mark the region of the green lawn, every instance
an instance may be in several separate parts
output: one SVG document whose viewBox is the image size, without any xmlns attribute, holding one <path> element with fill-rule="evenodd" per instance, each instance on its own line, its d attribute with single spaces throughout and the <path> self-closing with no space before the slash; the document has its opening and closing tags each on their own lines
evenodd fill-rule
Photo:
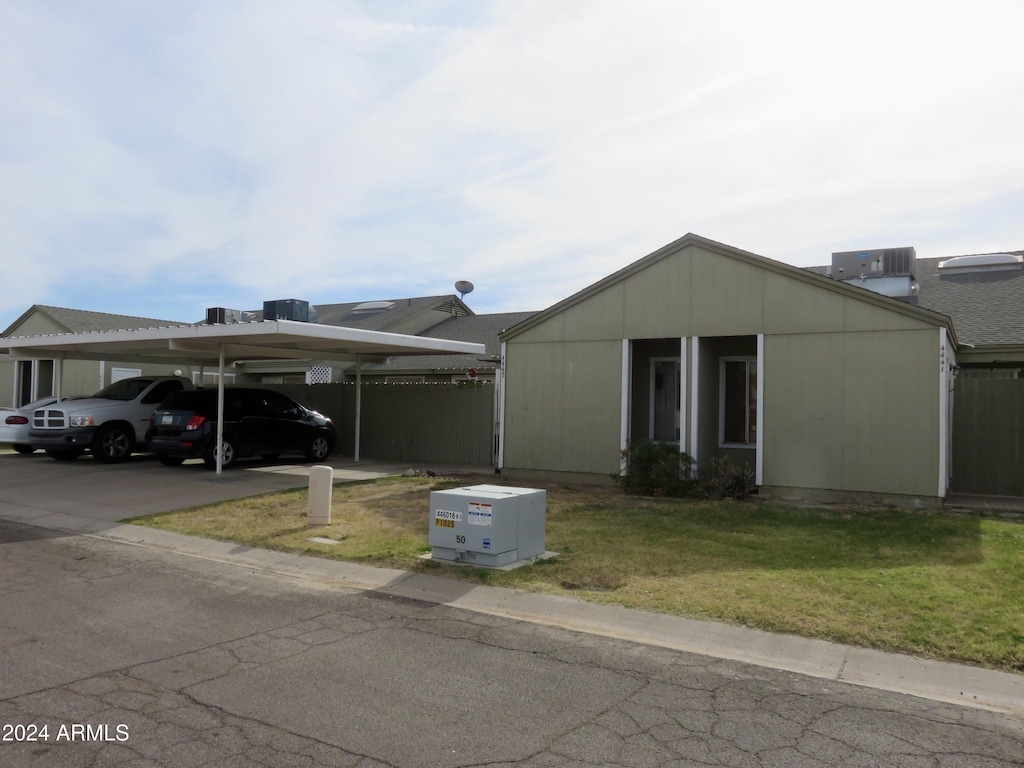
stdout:
<svg viewBox="0 0 1024 768">
<path fill-rule="evenodd" d="M 556 558 L 508 572 L 421 560 L 428 547 L 429 490 L 494 481 L 494 477 L 449 481 L 427 478 L 394 478 L 335 487 L 332 526 L 309 530 L 305 524 L 307 494 L 305 489 L 130 521 L 139 524 L 264 547 L 436 574 L 528 591 L 573 595 L 583 599 L 987 666 L 1024 672 L 1024 526 L 1019 522 L 948 513 L 857 508 L 812 509 L 755 502 L 708 502 L 628 496 L 613 487 L 547 485 L 547 549 L 561 553 Z M 316 544 L 310 536 L 334 537 L 336 545 Z"/>
</svg>

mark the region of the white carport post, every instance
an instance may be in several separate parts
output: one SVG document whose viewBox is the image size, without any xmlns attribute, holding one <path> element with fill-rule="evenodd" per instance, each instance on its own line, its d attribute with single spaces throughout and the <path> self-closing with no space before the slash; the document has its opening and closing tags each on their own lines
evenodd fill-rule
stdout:
<svg viewBox="0 0 1024 768">
<path fill-rule="evenodd" d="M 59 403 L 62 393 L 62 389 L 64 370 L 64 352 L 62 351 L 57 354 L 55 364 L 57 369 L 54 376 L 54 391 L 52 393 L 56 398 Z"/>
<path fill-rule="evenodd" d="M 216 474 L 221 474 L 223 466 L 223 445 L 224 383 L 225 353 L 225 346 L 222 342 L 219 346 L 219 370 L 218 383 L 217 406 L 216 455 Z"/>
<path fill-rule="evenodd" d="M 358 358 L 356 365 L 356 385 L 354 449 L 354 462 L 359 462 L 360 458 L 361 409 L 361 358 Z"/>
</svg>

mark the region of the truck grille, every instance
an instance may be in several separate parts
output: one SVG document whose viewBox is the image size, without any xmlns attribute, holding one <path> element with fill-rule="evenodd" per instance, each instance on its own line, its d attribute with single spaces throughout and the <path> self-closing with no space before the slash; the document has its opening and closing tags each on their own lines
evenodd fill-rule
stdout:
<svg viewBox="0 0 1024 768">
<path fill-rule="evenodd" d="M 33 411 L 32 427 L 38 429 L 58 429 L 65 428 L 65 414 L 62 410 L 44 409 Z"/>
</svg>

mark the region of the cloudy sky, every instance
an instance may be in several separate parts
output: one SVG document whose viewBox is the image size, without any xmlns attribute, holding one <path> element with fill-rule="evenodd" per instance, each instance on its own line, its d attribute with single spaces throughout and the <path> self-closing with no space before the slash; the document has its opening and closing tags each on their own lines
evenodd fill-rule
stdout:
<svg viewBox="0 0 1024 768">
<path fill-rule="evenodd" d="M 1024 248 L 1024 4 L 1018 0 L 860 0 L 848 3 L 791 0 L 199 0 L 0 0 L 0 330 L 36 303 L 184 321 L 201 319 L 206 307 L 259 308 L 265 299 L 300 298 L 323 303 L 451 293 L 456 279 L 477 285 L 467 300 L 477 312 L 541 309 L 690 231 L 799 266 L 827 263 L 833 250 L 914 245 L 922 258 Z"/>
</svg>

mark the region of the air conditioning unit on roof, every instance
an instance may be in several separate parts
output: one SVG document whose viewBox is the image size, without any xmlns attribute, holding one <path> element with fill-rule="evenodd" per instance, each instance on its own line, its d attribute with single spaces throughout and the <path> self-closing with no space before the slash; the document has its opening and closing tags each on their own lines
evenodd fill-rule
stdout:
<svg viewBox="0 0 1024 768">
<path fill-rule="evenodd" d="M 309 302 L 296 299 L 286 299 L 282 300 L 265 301 L 263 305 L 263 320 L 287 320 L 303 322 L 310 322 L 310 309 Z"/>
<path fill-rule="evenodd" d="M 916 268 L 916 250 L 912 247 L 900 247 L 857 251 L 837 252 L 832 253 L 832 278 L 839 280 L 848 280 L 854 278 L 914 276 Z"/>
</svg>

